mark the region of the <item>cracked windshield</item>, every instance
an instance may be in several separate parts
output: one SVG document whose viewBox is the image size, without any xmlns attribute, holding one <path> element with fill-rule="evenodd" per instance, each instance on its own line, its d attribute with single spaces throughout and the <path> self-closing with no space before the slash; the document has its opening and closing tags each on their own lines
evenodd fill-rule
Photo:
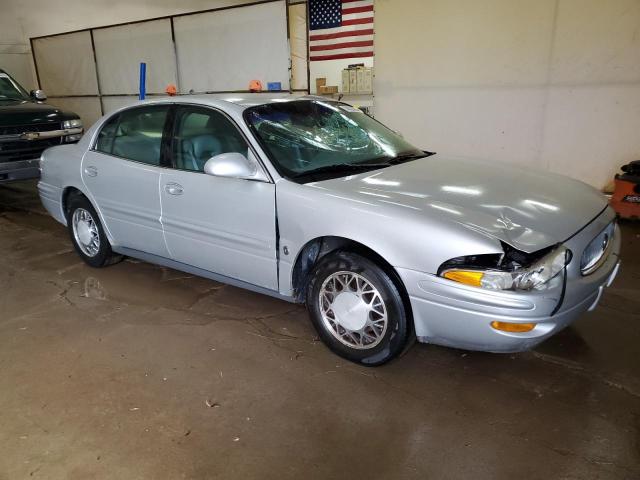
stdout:
<svg viewBox="0 0 640 480">
<path fill-rule="evenodd" d="M 423 152 L 410 144 L 397 134 L 354 107 L 336 102 L 304 100 L 269 104 L 253 107 L 246 111 L 246 119 L 281 174 L 287 177 L 297 179 L 314 178 L 319 175 L 329 177 L 386 167 L 395 163 L 400 159 L 407 161 L 426 156 Z"/>
</svg>

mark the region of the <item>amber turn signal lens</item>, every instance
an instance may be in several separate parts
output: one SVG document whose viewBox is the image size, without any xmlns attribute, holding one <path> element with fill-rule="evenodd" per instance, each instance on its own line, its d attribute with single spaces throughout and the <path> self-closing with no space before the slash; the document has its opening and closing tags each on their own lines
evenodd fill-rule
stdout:
<svg viewBox="0 0 640 480">
<path fill-rule="evenodd" d="M 482 278 L 485 273 L 477 271 L 451 270 L 444 273 L 443 277 L 454 281 L 468 285 L 480 287 Z"/>
<path fill-rule="evenodd" d="M 534 329 L 536 325 L 535 323 L 514 323 L 494 321 L 490 323 L 494 329 L 509 332 L 519 333 L 528 332 Z"/>
</svg>

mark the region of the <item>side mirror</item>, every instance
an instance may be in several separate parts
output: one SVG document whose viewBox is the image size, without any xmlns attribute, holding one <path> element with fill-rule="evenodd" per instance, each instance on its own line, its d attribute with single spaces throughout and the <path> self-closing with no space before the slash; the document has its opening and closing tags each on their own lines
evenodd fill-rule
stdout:
<svg viewBox="0 0 640 480">
<path fill-rule="evenodd" d="M 47 100 L 47 96 L 43 90 L 37 89 L 39 90 L 32 90 L 30 93 L 31 97 L 37 101 L 41 101 L 43 102 Z"/>
<path fill-rule="evenodd" d="M 204 172 L 209 175 L 234 178 L 264 180 L 263 175 L 261 175 L 255 163 L 248 160 L 243 154 L 235 152 L 228 152 L 211 157 L 204 165 Z"/>
</svg>

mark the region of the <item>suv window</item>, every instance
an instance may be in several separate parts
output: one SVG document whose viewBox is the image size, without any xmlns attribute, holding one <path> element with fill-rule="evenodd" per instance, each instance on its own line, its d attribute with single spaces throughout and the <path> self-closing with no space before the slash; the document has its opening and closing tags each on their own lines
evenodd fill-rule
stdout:
<svg viewBox="0 0 640 480">
<path fill-rule="evenodd" d="M 135 108 L 123 111 L 105 124 L 100 132 L 96 146 L 96 150 L 142 163 L 153 165 L 159 165 L 160 161 L 163 130 L 169 107 L 168 105 Z"/>
<path fill-rule="evenodd" d="M 25 91 L 5 73 L 0 72 L 0 99 L 19 100 L 27 100 L 29 97 L 26 91 Z"/>
<path fill-rule="evenodd" d="M 174 166 L 178 169 L 202 172 L 205 164 L 211 157 L 224 153 L 237 152 L 247 156 L 248 146 L 244 138 L 236 126 L 223 114 L 215 110 L 204 107 L 184 106 L 178 108 L 173 145 Z"/>
</svg>

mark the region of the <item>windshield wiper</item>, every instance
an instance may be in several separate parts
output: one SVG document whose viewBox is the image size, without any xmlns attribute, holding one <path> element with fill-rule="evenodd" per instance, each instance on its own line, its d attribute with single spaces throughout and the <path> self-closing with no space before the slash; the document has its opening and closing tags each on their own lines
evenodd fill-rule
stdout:
<svg viewBox="0 0 640 480">
<path fill-rule="evenodd" d="M 340 164 L 328 165 L 307 171 L 298 173 L 292 176 L 295 178 L 327 173 L 352 172 L 360 172 L 387 167 L 391 165 L 391 163 L 377 163 L 355 164 L 350 164 L 342 163 Z"/>
<path fill-rule="evenodd" d="M 317 174 L 348 172 L 363 172 L 387 167 L 405 162 L 430 156 L 436 152 L 423 151 L 422 153 L 410 152 L 399 154 L 392 158 L 382 157 L 379 159 L 384 161 L 372 163 L 348 164 L 344 163 L 324 166 L 307 171 L 298 173 L 292 176 L 292 178 L 297 178 L 309 176 L 313 176 Z"/>
</svg>

